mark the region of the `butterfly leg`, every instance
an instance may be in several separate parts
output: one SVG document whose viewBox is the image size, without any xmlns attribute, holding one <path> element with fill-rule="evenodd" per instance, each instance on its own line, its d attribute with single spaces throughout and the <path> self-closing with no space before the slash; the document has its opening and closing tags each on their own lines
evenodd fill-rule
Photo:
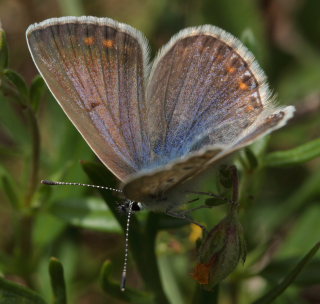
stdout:
<svg viewBox="0 0 320 304">
<path fill-rule="evenodd" d="M 187 191 L 187 193 L 194 194 L 203 195 L 211 197 L 219 200 L 224 201 L 227 203 L 231 202 L 229 201 L 231 200 L 227 198 L 220 195 L 218 195 L 214 193 L 210 192 L 194 191 Z M 193 200 L 189 202 L 192 202 L 198 200 L 196 199 Z"/>
<path fill-rule="evenodd" d="M 188 210 L 185 212 L 180 210 L 168 209 L 166 211 L 167 216 L 168 215 L 177 218 L 185 220 L 200 227 L 204 232 L 207 232 L 207 230 L 205 226 L 197 222 L 191 217 L 189 215 L 189 210 Z"/>
<path fill-rule="evenodd" d="M 229 171 L 229 172 L 232 185 L 232 198 L 230 199 L 216 194 L 211 192 L 195 191 L 187 191 L 187 193 L 202 195 L 210 196 L 211 197 L 225 202 L 226 203 L 237 203 L 239 199 L 239 180 L 238 171 L 235 165 L 232 165 L 227 167 L 224 169 Z"/>
<path fill-rule="evenodd" d="M 199 200 L 199 198 L 195 198 L 195 199 L 190 200 L 185 203 L 187 204 L 192 203 Z"/>
<path fill-rule="evenodd" d="M 200 209 L 209 208 L 215 207 L 213 206 L 206 205 L 202 205 L 200 206 L 186 210 L 186 213 L 191 213 Z"/>
<path fill-rule="evenodd" d="M 208 192 L 198 192 L 190 191 L 189 193 L 204 195 L 207 195 L 224 201 L 227 203 L 234 204 L 234 206 L 238 207 L 239 203 L 238 204 L 239 182 L 238 173 L 236 168 L 235 166 L 231 166 L 228 168 L 231 172 L 232 186 L 232 198 L 230 199 L 221 197 L 221 196 Z M 206 232 L 207 232 L 206 227 L 203 225 L 197 222 L 189 215 L 190 213 L 200 209 L 207 208 L 211 208 L 215 206 L 206 205 L 203 205 L 184 211 L 171 208 L 167 209 L 166 212 L 170 216 L 178 218 L 183 219 L 198 226 L 204 230 Z M 196 201 L 198 199 L 195 199 L 188 202 L 189 203 Z"/>
</svg>

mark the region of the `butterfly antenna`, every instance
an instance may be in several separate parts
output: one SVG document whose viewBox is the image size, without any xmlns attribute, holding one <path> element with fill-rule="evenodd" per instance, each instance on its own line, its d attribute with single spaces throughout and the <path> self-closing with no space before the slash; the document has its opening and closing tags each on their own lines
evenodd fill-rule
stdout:
<svg viewBox="0 0 320 304">
<path fill-rule="evenodd" d="M 132 213 L 132 207 L 134 203 L 133 201 L 130 201 L 129 204 L 127 220 L 125 232 L 125 251 L 123 269 L 122 274 L 121 285 L 120 287 L 121 291 L 125 291 L 126 283 L 127 264 L 128 260 L 129 239 L 129 233 L 130 221 Z"/>
<path fill-rule="evenodd" d="M 121 291 L 125 291 L 126 283 L 127 264 L 128 262 L 129 240 L 129 233 L 130 221 L 132 213 L 132 207 L 134 203 L 133 201 L 129 201 L 129 204 L 128 213 L 125 231 L 125 248 L 124 261 L 122 274 L 121 285 L 120 287 Z M 121 190 L 104 186 L 94 185 L 90 184 L 86 184 L 74 182 L 63 182 L 47 180 L 41 180 L 41 183 L 46 185 L 55 186 L 59 185 L 76 186 L 82 186 L 101 189 L 109 190 L 118 192 L 122 192 Z"/>
<path fill-rule="evenodd" d="M 41 180 L 41 182 L 42 184 L 54 186 L 61 185 L 81 186 L 94 188 L 101 189 L 109 190 L 118 192 L 122 192 L 121 190 L 104 186 L 94 185 L 90 184 L 86 184 L 74 182 L 62 182 L 47 180 Z"/>
</svg>

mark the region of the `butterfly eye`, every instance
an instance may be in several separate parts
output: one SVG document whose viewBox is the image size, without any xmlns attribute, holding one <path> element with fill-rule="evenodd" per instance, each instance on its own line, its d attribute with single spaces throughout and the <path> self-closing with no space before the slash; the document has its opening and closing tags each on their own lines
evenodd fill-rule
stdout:
<svg viewBox="0 0 320 304">
<path fill-rule="evenodd" d="M 132 210 L 133 212 L 140 211 L 144 208 L 142 206 L 141 203 L 137 202 L 133 202 L 132 206 Z"/>
<path fill-rule="evenodd" d="M 118 209 L 121 214 L 125 214 L 128 215 L 129 211 L 134 214 L 134 213 L 142 210 L 143 208 L 142 204 L 141 203 L 127 200 L 124 201 L 120 202 L 117 203 L 117 205 Z"/>
</svg>

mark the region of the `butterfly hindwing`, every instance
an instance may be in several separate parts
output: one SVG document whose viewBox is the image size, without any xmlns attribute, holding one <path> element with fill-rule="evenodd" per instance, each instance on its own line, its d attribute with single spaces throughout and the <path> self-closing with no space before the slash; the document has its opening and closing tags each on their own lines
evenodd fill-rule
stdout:
<svg viewBox="0 0 320 304">
<path fill-rule="evenodd" d="M 171 190 L 192 178 L 194 178 L 205 170 L 224 159 L 236 151 L 250 144 L 254 141 L 285 125 L 289 119 L 293 116 L 294 111 L 294 107 L 288 105 L 288 107 L 277 109 L 273 113 L 260 118 L 252 127 L 244 131 L 235 144 L 226 146 L 208 146 L 197 152 L 191 153 L 186 157 L 166 166 L 153 171 L 134 176 L 123 186 L 123 190 L 126 196 L 131 199 L 137 201 L 145 202 L 148 206 L 157 209 L 161 208 L 159 204 L 163 204 L 163 200 L 166 199 L 166 192 Z"/>
<path fill-rule="evenodd" d="M 147 204 L 149 209 L 153 203 L 155 209 L 162 209 L 159 204 L 163 204 L 168 198 L 166 196 L 168 191 L 169 191 L 194 177 L 204 169 L 209 161 L 218 155 L 223 151 L 223 147 L 216 146 L 204 151 L 195 154 L 158 169 L 152 170 L 148 172 L 142 172 L 136 176 L 134 176 L 123 185 L 123 191 L 126 197 L 132 200 L 142 202 Z"/>
</svg>

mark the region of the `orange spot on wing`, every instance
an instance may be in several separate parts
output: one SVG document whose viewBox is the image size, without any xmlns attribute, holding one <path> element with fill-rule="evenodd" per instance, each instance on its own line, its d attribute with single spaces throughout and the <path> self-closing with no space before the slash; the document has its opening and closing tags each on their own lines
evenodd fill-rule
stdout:
<svg viewBox="0 0 320 304">
<path fill-rule="evenodd" d="M 240 82 L 239 86 L 241 90 L 247 90 L 249 88 L 247 84 L 243 82 Z"/>
<path fill-rule="evenodd" d="M 254 107 L 250 105 L 246 107 L 245 110 L 246 112 L 250 112 L 254 110 Z"/>
<path fill-rule="evenodd" d="M 227 68 L 227 71 L 230 73 L 234 73 L 236 70 L 236 68 L 231 66 Z"/>
<path fill-rule="evenodd" d="M 103 45 L 108 48 L 110 48 L 114 46 L 114 41 L 109 39 L 107 39 L 103 41 Z"/>
<path fill-rule="evenodd" d="M 87 45 L 93 45 L 94 43 L 94 38 L 90 36 L 85 38 L 84 39 L 84 43 Z"/>
</svg>

